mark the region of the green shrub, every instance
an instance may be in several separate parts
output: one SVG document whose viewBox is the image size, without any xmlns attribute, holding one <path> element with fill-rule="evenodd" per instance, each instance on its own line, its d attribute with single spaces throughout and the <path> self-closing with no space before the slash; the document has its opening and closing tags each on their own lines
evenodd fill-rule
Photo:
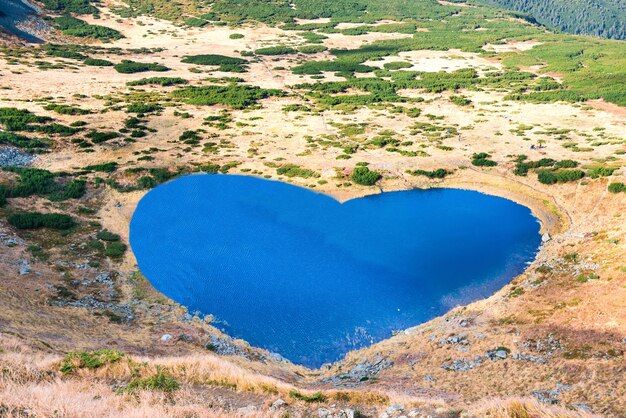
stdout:
<svg viewBox="0 0 626 418">
<path fill-rule="evenodd" d="M 116 132 L 108 132 L 92 131 L 85 135 L 88 139 L 89 137 L 93 143 L 96 144 L 108 141 L 115 138 L 119 137 L 119 134 Z"/>
<path fill-rule="evenodd" d="M 128 74 L 144 72 L 153 71 L 160 72 L 169 71 L 169 68 L 160 64 L 154 63 L 147 63 L 137 62 L 129 60 L 123 60 L 122 62 L 114 66 L 115 70 L 119 72 L 119 73 Z"/>
<path fill-rule="evenodd" d="M 117 350 L 109 349 L 102 349 L 100 350 L 88 352 L 84 351 L 76 351 L 68 353 L 63 360 L 60 367 L 60 371 L 65 374 L 69 374 L 81 369 L 97 369 L 103 366 L 115 363 L 119 361 L 125 357 L 125 354 Z"/>
<path fill-rule="evenodd" d="M 409 68 L 413 66 L 414 65 L 410 63 L 405 61 L 395 61 L 391 62 L 388 62 L 383 65 L 384 68 L 388 70 L 397 70 L 402 69 Z"/>
<path fill-rule="evenodd" d="M 90 171 L 103 172 L 107 173 L 114 172 L 117 168 L 119 163 L 115 162 L 107 162 L 109 163 L 105 163 L 87 166 L 83 170 Z"/>
<path fill-rule="evenodd" d="M 145 78 L 128 82 L 126 84 L 129 86 L 157 85 L 164 86 L 162 87 L 177 85 L 186 84 L 189 82 L 183 78 L 177 77 L 152 77 L 150 78 Z"/>
<path fill-rule="evenodd" d="M 281 45 L 276 46 L 266 47 L 257 49 L 253 52 L 258 55 L 270 55 L 268 56 L 283 55 L 294 54 L 298 51 L 292 47 Z"/>
<path fill-rule="evenodd" d="M 8 218 L 8 222 L 17 229 L 30 229 L 47 228 L 61 230 L 71 229 L 76 224 L 71 216 L 65 214 L 53 213 L 44 214 L 35 212 L 19 212 L 11 214 Z"/>
<path fill-rule="evenodd" d="M 292 398 L 303 401 L 309 403 L 319 402 L 323 402 L 327 399 L 326 398 L 320 391 L 316 392 L 311 395 L 305 395 L 295 390 L 291 390 L 289 393 Z"/>
<path fill-rule="evenodd" d="M 114 242 L 108 242 L 110 243 L 106 246 L 105 255 L 111 258 L 118 258 L 122 257 L 125 253 L 127 249 L 127 248 L 126 244 L 116 241 L 112 241 Z"/>
<path fill-rule="evenodd" d="M 312 54 L 322 52 L 328 49 L 325 46 L 321 45 L 303 45 L 298 48 L 298 51 L 305 54 Z"/>
<path fill-rule="evenodd" d="M 144 390 L 155 391 L 172 392 L 178 390 L 180 387 L 180 383 L 172 376 L 167 372 L 160 368 L 158 368 L 155 375 L 145 378 L 138 378 L 131 381 L 125 389 L 129 392 L 133 392 L 137 390 Z"/>
<path fill-rule="evenodd" d="M 105 241 L 111 241 L 111 242 L 120 240 L 120 236 L 105 229 L 97 232 L 96 237 L 97 239 Z"/>
<path fill-rule="evenodd" d="M 141 176 L 137 181 L 137 186 L 141 189 L 149 189 L 154 188 L 157 184 L 156 180 L 153 177 L 149 176 Z"/>
<path fill-rule="evenodd" d="M 70 36 L 92 38 L 104 41 L 114 40 L 123 38 L 123 35 L 119 32 L 113 29 L 104 26 L 96 25 L 91 25 L 79 19 L 66 15 L 54 19 L 54 21 L 63 33 Z"/>
<path fill-rule="evenodd" d="M 303 168 L 297 165 L 292 164 L 288 164 L 277 168 L 277 175 L 284 175 L 288 177 L 299 177 L 306 178 L 315 177 L 319 177 L 319 174 L 311 170 Z"/>
<path fill-rule="evenodd" d="M 450 99 L 451 102 L 459 106 L 467 106 L 473 102 L 469 99 L 463 96 L 451 96 Z"/>
<path fill-rule="evenodd" d="M 623 183 L 619 182 L 615 182 L 608 185 L 608 191 L 612 193 L 617 193 L 626 192 L 626 185 Z"/>
<path fill-rule="evenodd" d="M 92 113 L 90 110 L 83 109 L 76 107 L 67 105 L 59 104 L 49 104 L 43 107 L 46 110 L 53 111 L 60 114 L 71 115 L 84 115 Z"/>
<path fill-rule="evenodd" d="M 103 59 L 90 58 L 86 58 L 83 62 L 85 65 L 103 67 L 114 66 L 114 64 L 110 61 Z"/>
<path fill-rule="evenodd" d="M 318 75 L 324 72 L 357 73 L 366 73 L 374 71 L 374 68 L 366 65 L 352 62 L 334 61 L 308 61 L 301 65 L 292 68 L 292 73 L 297 74 Z"/>
<path fill-rule="evenodd" d="M 441 168 L 432 171 L 428 171 L 419 169 L 418 170 L 408 171 L 409 174 L 416 176 L 425 176 L 431 179 L 436 179 L 434 178 L 441 179 L 452 173 L 449 171 Z"/>
<path fill-rule="evenodd" d="M 198 65 L 206 65 L 217 66 L 229 64 L 246 64 L 247 60 L 240 58 L 233 57 L 215 54 L 204 54 L 200 55 L 193 55 L 184 57 L 180 62 Z"/>
<path fill-rule="evenodd" d="M 371 170 L 367 167 L 359 166 L 361 167 L 356 167 L 353 171 L 351 178 L 355 183 L 362 185 L 369 186 L 373 185 L 383 177 L 380 173 Z"/>
<path fill-rule="evenodd" d="M 226 86 L 214 85 L 197 87 L 191 86 L 176 90 L 171 94 L 176 98 L 183 99 L 186 103 L 196 105 L 212 105 L 221 104 L 229 106 L 235 109 L 242 109 L 256 104 L 258 100 L 272 96 L 283 96 L 284 94 L 281 90 L 269 89 L 262 89 L 256 86 L 240 85 L 230 85 Z"/>
<path fill-rule="evenodd" d="M 591 176 L 590 177 L 595 179 L 601 177 L 607 177 L 611 176 L 616 169 L 617 171 L 617 167 L 616 167 L 595 166 L 597 167 L 592 167 L 587 170 L 587 175 Z"/>
<path fill-rule="evenodd" d="M 240 39 L 244 38 L 244 35 L 239 33 L 232 33 L 234 34 L 230 34 L 229 37 L 231 39 Z"/>
<path fill-rule="evenodd" d="M 89 0 L 41 0 L 45 8 L 49 10 L 57 11 L 61 11 L 69 13 L 86 14 L 93 14 L 98 12 L 97 8 L 91 4 L 93 2 Z"/>
<path fill-rule="evenodd" d="M 553 170 L 547 170 L 543 169 L 545 170 L 540 170 L 537 172 L 538 176 L 538 180 L 540 183 L 549 185 L 557 183 L 558 181 L 557 175 L 555 174 Z"/>
<path fill-rule="evenodd" d="M 128 113 L 132 113 L 141 114 L 150 113 L 162 110 L 162 108 L 159 104 L 153 103 L 133 103 L 128 105 L 126 109 Z"/>
<path fill-rule="evenodd" d="M 477 153 L 473 154 L 472 160 L 472 164 L 475 166 L 484 167 L 490 167 L 495 166 L 498 164 L 494 161 L 489 159 L 491 157 L 490 154 L 486 153 L 482 152 L 484 153 Z"/>
<path fill-rule="evenodd" d="M 560 183 L 570 182 L 579 180 L 585 177 L 585 172 L 581 170 L 561 170 L 556 173 L 557 181 Z"/>
</svg>

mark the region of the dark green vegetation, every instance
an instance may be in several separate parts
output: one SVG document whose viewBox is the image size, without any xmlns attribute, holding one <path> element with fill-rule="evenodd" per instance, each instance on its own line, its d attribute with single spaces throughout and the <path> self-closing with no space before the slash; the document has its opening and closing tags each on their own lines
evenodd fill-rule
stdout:
<svg viewBox="0 0 626 418">
<path fill-rule="evenodd" d="M 277 175 L 283 175 L 289 177 L 298 177 L 305 178 L 316 177 L 320 175 L 313 171 L 299 166 L 294 164 L 287 164 L 277 168 Z"/>
<path fill-rule="evenodd" d="M 382 178 L 381 174 L 375 171 L 370 170 L 368 167 L 362 166 L 354 168 L 351 178 L 355 183 L 362 185 L 369 186 L 373 185 Z"/>
<path fill-rule="evenodd" d="M 239 65 L 248 63 L 245 59 L 214 54 L 204 54 L 200 55 L 195 55 L 187 56 L 181 60 L 185 63 L 200 65 L 207 65 L 218 66 L 232 64 L 237 64 Z"/>
<path fill-rule="evenodd" d="M 138 80 L 132 81 L 125 83 L 129 86 L 157 85 L 165 87 L 168 86 L 179 85 L 188 83 L 188 81 L 182 78 L 178 77 L 153 77 L 149 78 L 145 78 Z"/>
<path fill-rule="evenodd" d="M 55 213 L 22 212 L 21 212 L 10 214 L 7 222 L 18 229 L 32 229 L 45 228 L 61 230 L 66 230 L 75 226 L 75 222 L 71 216 L 65 214 Z"/>
<path fill-rule="evenodd" d="M 64 175 L 41 169 L 31 168 L 5 167 L 2 170 L 14 172 L 20 176 L 17 179 L 13 184 L 7 185 L 0 185 L 0 190 L 4 196 L 8 198 L 19 197 L 27 197 L 35 195 L 46 198 L 52 201 L 61 201 L 69 199 L 79 199 L 86 193 L 86 182 L 81 179 L 69 179 Z"/>
<path fill-rule="evenodd" d="M 153 71 L 160 72 L 169 71 L 169 68 L 160 64 L 154 63 L 147 63 L 137 62 L 129 60 L 123 60 L 122 62 L 114 66 L 115 70 L 121 73 L 127 74 L 144 72 Z"/>
<path fill-rule="evenodd" d="M 482 152 L 483 153 L 477 153 L 473 154 L 472 160 L 472 164 L 475 166 L 484 167 L 492 167 L 497 165 L 498 164 L 494 161 L 490 159 L 490 154 Z"/>
<path fill-rule="evenodd" d="M 87 0 L 42 0 L 43 5 L 46 9 L 56 11 L 69 13 L 86 14 L 97 14 L 97 8 L 92 5 L 93 1 Z"/>
<path fill-rule="evenodd" d="M 431 179 L 442 179 L 446 177 L 447 175 L 451 174 L 451 172 L 445 169 L 440 168 L 432 171 L 422 170 L 420 169 L 416 170 L 412 170 L 406 171 L 410 174 L 416 176 L 423 176 L 427 177 Z"/>
<path fill-rule="evenodd" d="M 283 96 L 284 94 L 281 90 L 271 89 L 262 89 L 256 86 L 231 84 L 227 86 L 215 85 L 197 87 L 191 86 L 176 90 L 172 94 L 173 97 L 184 101 L 189 104 L 198 105 L 213 105 L 222 104 L 237 109 L 242 109 L 256 104 L 257 101 L 271 96 Z"/>
<path fill-rule="evenodd" d="M 97 369 L 104 366 L 118 362 L 126 356 L 123 353 L 117 350 L 109 349 L 103 349 L 89 352 L 83 351 L 76 351 L 68 353 L 63 360 L 60 367 L 60 371 L 65 374 L 73 373 L 81 369 Z"/>
<path fill-rule="evenodd" d="M 520 176 L 526 176 L 530 170 L 535 170 L 537 174 L 539 182 L 546 184 L 551 184 L 571 182 L 579 180 L 587 176 L 592 178 L 607 177 L 611 176 L 617 169 L 617 167 L 597 166 L 588 167 L 586 172 L 580 169 L 576 169 L 579 165 L 579 162 L 567 159 L 558 161 L 550 158 L 545 158 L 535 161 L 529 161 L 526 155 L 520 155 L 515 160 L 515 165 L 514 174 Z"/>
<path fill-rule="evenodd" d="M 609 184 L 608 188 L 609 192 L 613 193 L 617 193 L 626 192 L 626 185 L 623 183 L 619 182 L 616 182 Z"/>
<path fill-rule="evenodd" d="M 52 144 L 49 139 L 33 138 L 14 132 L 26 132 L 39 133 L 49 135 L 70 136 L 80 131 L 80 128 L 72 127 L 55 123 L 52 118 L 45 116 L 38 116 L 25 109 L 9 108 L 0 108 L 0 123 L 5 131 L 0 131 L 0 145 L 11 145 L 32 152 L 42 152 Z"/>
<path fill-rule="evenodd" d="M 87 58 L 82 62 L 86 65 L 91 66 L 99 66 L 101 67 L 111 66 L 115 65 L 111 62 L 107 60 L 94 58 Z"/>
<path fill-rule="evenodd" d="M 259 55 L 280 55 L 293 54 L 297 52 L 297 50 L 291 47 L 285 46 L 273 46 L 271 47 L 267 47 L 256 49 L 254 52 Z"/>
<path fill-rule="evenodd" d="M 78 19 L 68 15 L 56 18 L 54 20 L 59 29 L 66 35 L 70 36 L 92 38 L 104 41 L 109 41 L 123 38 L 123 35 L 119 32 L 113 29 L 104 26 L 96 25 L 91 25 L 79 19 Z"/>
<path fill-rule="evenodd" d="M 525 13 L 539 23 L 549 27 L 576 34 L 585 34 L 616 39 L 626 39 L 626 3 L 620 0 L 476 0 L 479 2 Z"/>
</svg>

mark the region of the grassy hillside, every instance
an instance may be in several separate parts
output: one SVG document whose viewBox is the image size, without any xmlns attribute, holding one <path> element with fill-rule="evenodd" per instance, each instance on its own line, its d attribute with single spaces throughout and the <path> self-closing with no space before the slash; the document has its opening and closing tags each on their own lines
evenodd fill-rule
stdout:
<svg viewBox="0 0 626 418">
<path fill-rule="evenodd" d="M 538 22 L 549 27 L 576 34 L 586 34 L 614 39 L 626 39 L 626 3 L 620 0 L 478 0 L 483 3 L 521 12 L 528 14 Z"/>
</svg>

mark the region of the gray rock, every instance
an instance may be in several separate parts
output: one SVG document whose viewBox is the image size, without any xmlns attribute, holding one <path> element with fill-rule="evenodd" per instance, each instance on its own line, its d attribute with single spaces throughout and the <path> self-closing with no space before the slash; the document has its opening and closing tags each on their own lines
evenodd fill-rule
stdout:
<svg viewBox="0 0 626 418">
<path fill-rule="evenodd" d="M 31 165 L 35 158 L 34 156 L 29 154 L 22 151 L 17 148 L 9 147 L 0 147 L 0 166 L 10 166 L 23 167 Z"/>
<path fill-rule="evenodd" d="M 424 381 L 431 382 L 435 382 L 437 379 L 431 375 L 426 375 L 423 379 Z"/>
<path fill-rule="evenodd" d="M 272 403 L 270 410 L 276 411 L 284 408 L 288 405 L 287 404 L 284 400 L 280 399 L 279 399 Z"/>
<path fill-rule="evenodd" d="M 387 408 L 386 413 L 389 414 L 394 414 L 398 412 L 401 412 L 405 410 L 405 406 L 399 404 L 395 404 Z"/>
<path fill-rule="evenodd" d="M 29 261 L 23 260 L 19 268 L 19 275 L 25 275 L 30 273 L 32 269 L 28 262 Z"/>
<path fill-rule="evenodd" d="M 356 365 L 346 373 L 344 373 L 322 380 L 325 382 L 335 383 L 336 386 L 341 386 L 354 387 L 356 383 L 365 382 L 378 374 L 382 371 L 392 366 L 393 362 L 387 358 L 377 355 L 372 362 L 362 362 Z"/>
<path fill-rule="evenodd" d="M 477 356 L 472 360 L 468 360 L 464 358 L 456 359 L 451 362 L 442 364 L 441 367 L 446 370 L 451 371 L 466 371 L 479 366 L 482 364 L 482 360 L 481 356 Z"/>
<path fill-rule="evenodd" d="M 538 401 L 548 404 L 555 404 L 559 403 L 559 397 L 561 392 L 557 389 L 553 390 L 534 390 L 529 393 L 536 397 Z"/>
<path fill-rule="evenodd" d="M 162 342 L 166 342 L 171 340 L 173 338 L 172 335 L 168 334 L 163 334 L 160 339 Z"/>
<path fill-rule="evenodd" d="M 588 412 L 592 412 L 592 408 L 588 405 L 584 403 L 577 403 L 575 404 L 571 405 L 577 409 Z"/>
<path fill-rule="evenodd" d="M 499 350 L 491 350 L 486 352 L 486 357 L 493 361 L 502 360 L 506 359 L 508 357 L 508 353 L 507 351 L 502 349 L 497 349 Z"/>
<path fill-rule="evenodd" d="M 257 411 L 257 407 L 253 405 L 249 405 L 247 406 L 238 408 L 237 411 L 240 414 L 245 415 L 254 413 Z"/>
<path fill-rule="evenodd" d="M 220 355 L 233 356 L 242 356 L 248 358 L 248 356 L 246 352 L 237 346 L 231 338 L 226 336 L 225 337 L 221 337 L 214 335 L 212 335 L 209 340 L 209 342 L 204 346 L 208 349 Z"/>
</svg>

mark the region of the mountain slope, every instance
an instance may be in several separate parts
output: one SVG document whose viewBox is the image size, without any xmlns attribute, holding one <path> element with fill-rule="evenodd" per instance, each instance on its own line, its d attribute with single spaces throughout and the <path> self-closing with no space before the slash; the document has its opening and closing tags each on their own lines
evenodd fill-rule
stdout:
<svg viewBox="0 0 626 418">
<path fill-rule="evenodd" d="M 485 4 L 492 5 L 525 13 L 531 16 L 538 22 L 549 27 L 576 34 L 586 34 L 614 39 L 626 39 L 626 2 L 619 0 L 479 0 Z"/>
</svg>

